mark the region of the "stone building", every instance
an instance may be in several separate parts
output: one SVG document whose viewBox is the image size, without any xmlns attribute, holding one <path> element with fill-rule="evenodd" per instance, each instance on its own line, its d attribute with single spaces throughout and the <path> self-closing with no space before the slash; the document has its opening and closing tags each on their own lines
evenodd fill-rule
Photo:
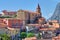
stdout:
<svg viewBox="0 0 60 40">
<path fill-rule="evenodd" d="M 37 23 L 36 19 L 37 20 L 36 18 L 38 17 L 42 17 L 40 5 L 39 7 L 39 3 L 36 9 L 36 12 L 29 11 L 25 10 L 18 10 L 17 14 L 17 18 L 21 20 L 25 21 L 25 23 L 29 23 L 27 24 L 32 23 L 36 22 Z"/>
<path fill-rule="evenodd" d="M 7 33 L 12 36 L 13 35 L 15 35 L 19 33 L 21 28 L 24 26 L 23 23 L 23 21 L 19 19 L 11 18 L 7 19 L 4 20 L 7 22 L 6 26 L 7 24 L 7 29 L 8 29 Z"/>
<path fill-rule="evenodd" d="M 19 19 L 11 18 L 9 19 L 5 19 L 7 23 L 7 26 L 11 28 L 16 28 L 21 29 L 19 28 L 23 26 L 23 21 Z"/>
<path fill-rule="evenodd" d="M 11 16 L 9 17 L 16 15 L 17 12 L 15 11 L 11 11 L 3 10 L 2 13 L 3 16 Z"/>
</svg>

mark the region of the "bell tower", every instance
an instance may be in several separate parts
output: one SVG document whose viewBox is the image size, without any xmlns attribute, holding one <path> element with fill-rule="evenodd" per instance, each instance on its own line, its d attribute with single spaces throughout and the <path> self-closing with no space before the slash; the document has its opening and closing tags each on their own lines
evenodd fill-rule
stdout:
<svg viewBox="0 0 60 40">
<path fill-rule="evenodd" d="M 41 7 L 40 9 L 39 3 L 36 9 L 36 12 L 39 13 L 40 13 Z"/>
<path fill-rule="evenodd" d="M 36 11 L 39 15 L 40 13 L 40 17 L 41 15 L 42 17 L 41 10 L 39 3 L 36 9 Z"/>
</svg>

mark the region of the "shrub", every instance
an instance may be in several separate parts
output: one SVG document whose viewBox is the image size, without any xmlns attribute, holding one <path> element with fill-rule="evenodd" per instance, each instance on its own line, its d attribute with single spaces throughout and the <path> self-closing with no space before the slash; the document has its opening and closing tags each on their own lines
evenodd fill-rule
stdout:
<svg viewBox="0 0 60 40">
<path fill-rule="evenodd" d="M 35 36 L 34 33 L 29 33 L 28 32 L 27 37 L 34 37 Z"/>
<path fill-rule="evenodd" d="M 27 37 L 27 36 L 26 32 L 21 32 L 20 37 L 21 38 L 23 39 Z"/>
</svg>

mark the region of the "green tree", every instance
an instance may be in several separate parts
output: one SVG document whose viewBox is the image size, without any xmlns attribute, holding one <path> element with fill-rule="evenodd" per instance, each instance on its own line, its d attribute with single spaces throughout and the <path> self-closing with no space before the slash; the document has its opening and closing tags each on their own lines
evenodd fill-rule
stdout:
<svg viewBox="0 0 60 40">
<path fill-rule="evenodd" d="M 0 36 L 2 39 L 3 40 L 11 40 L 10 36 L 6 34 L 0 34 Z"/>
<path fill-rule="evenodd" d="M 21 32 L 20 37 L 21 38 L 23 39 L 27 37 L 27 36 L 26 32 Z"/>
<path fill-rule="evenodd" d="M 18 17 L 17 16 L 17 13 L 16 15 L 11 16 L 14 18 Z"/>
<path fill-rule="evenodd" d="M 41 34 L 39 32 L 38 34 L 38 38 L 41 38 Z"/>
<path fill-rule="evenodd" d="M 1 16 L 0 18 L 12 18 L 9 16 Z"/>
<path fill-rule="evenodd" d="M 14 17 L 17 17 L 17 15 L 14 15 Z"/>
<path fill-rule="evenodd" d="M 35 36 L 34 33 L 29 33 L 28 32 L 27 37 L 34 37 Z"/>
</svg>

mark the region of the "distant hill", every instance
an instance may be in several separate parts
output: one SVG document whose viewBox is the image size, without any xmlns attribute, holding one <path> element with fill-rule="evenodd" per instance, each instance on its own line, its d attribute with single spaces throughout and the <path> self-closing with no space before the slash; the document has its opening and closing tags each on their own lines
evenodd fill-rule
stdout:
<svg viewBox="0 0 60 40">
<path fill-rule="evenodd" d="M 48 20 L 58 20 L 59 24 L 60 22 L 60 3 L 58 3 L 55 10 L 53 14 Z"/>
</svg>

